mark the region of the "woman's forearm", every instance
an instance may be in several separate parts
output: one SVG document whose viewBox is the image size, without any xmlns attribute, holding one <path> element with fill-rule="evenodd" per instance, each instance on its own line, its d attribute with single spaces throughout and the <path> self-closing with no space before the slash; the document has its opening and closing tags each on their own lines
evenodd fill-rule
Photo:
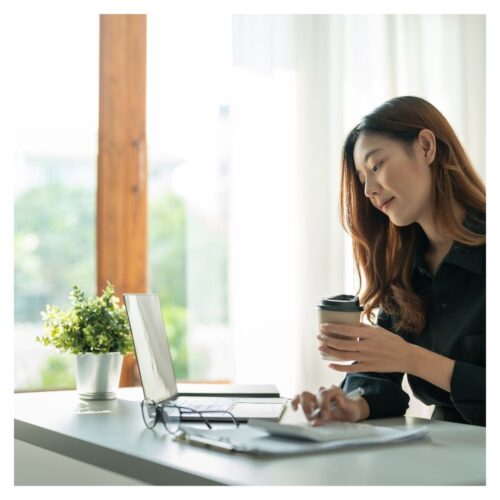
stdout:
<svg viewBox="0 0 500 500">
<path fill-rule="evenodd" d="M 431 351 L 422 347 L 411 344 L 408 360 L 408 366 L 407 373 L 418 377 L 425 380 L 438 387 L 448 392 L 451 392 L 451 379 L 453 372 L 455 361 L 451 359 Z"/>
</svg>

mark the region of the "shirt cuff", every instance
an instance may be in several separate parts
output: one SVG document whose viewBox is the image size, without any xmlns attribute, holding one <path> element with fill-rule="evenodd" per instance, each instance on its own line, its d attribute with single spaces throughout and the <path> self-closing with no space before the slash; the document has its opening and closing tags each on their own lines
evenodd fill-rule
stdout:
<svg viewBox="0 0 500 500">
<path fill-rule="evenodd" d="M 486 416 L 485 414 L 486 386 L 486 369 L 482 367 L 459 361 L 455 361 L 450 386 L 451 399 L 456 408 L 467 422 L 476 425 L 485 425 Z"/>
<path fill-rule="evenodd" d="M 340 386 L 346 393 L 361 387 L 364 391 L 363 397 L 367 402 L 370 409 L 369 419 L 387 417 L 404 416 L 409 405 L 409 396 L 400 386 L 382 377 L 368 376 L 360 374 L 348 374 Z"/>
</svg>

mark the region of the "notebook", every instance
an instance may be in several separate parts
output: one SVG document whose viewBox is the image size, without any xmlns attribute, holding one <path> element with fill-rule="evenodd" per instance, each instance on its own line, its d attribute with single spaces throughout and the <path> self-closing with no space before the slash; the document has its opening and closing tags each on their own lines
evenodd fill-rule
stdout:
<svg viewBox="0 0 500 500">
<path fill-rule="evenodd" d="M 159 404 L 169 402 L 194 409 L 198 411 L 229 411 L 239 422 L 245 422 L 249 419 L 258 419 L 279 420 L 286 406 L 287 399 L 279 397 L 255 397 L 235 396 L 233 391 L 223 388 L 224 395 L 216 396 L 196 396 L 184 394 L 180 392 L 177 384 L 158 294 L 124 294 L 124 299 L 131 330 L 144 396 Z M 250 386 L 240 388 L 242 393 L 249 394 L 257 394 L 261 391 L 257 387 Z M 223 413 L 210 415 L 211 420 L 227 421 L 231 420 L 230 416 Z M 183 414 L 182 419 L 191 421 L 201 419 L 195 414 L 191 415 Z"/>
</svg>

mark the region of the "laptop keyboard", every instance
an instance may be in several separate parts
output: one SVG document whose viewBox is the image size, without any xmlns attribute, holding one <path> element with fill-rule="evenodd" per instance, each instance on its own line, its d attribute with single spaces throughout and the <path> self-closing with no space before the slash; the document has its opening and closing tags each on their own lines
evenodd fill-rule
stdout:
<svg viewBox="0 0 500 500">
<path fill-rule="evenodd" d="M 210 398 L 208 401 L 207 398 L 202 398 L 198 399 L 193 397 L 180 397 L 175 400 L 175 405 L 187 407 L 200 412 L 207 411 L 228 411 L 233 405 L 237 400 L 236 398 Z"/>
</svg>

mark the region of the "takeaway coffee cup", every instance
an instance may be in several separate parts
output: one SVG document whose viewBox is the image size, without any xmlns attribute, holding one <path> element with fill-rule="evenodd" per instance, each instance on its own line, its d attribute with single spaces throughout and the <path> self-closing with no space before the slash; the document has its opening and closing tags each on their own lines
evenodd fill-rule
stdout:
<svg viewBox="0 0 500 500">
<path fill-rule="evenodd" d="M 350 325 L 359 325 L 360 321 L 361 313 L 363 309 L 360 305 L 358 297 L 350 295 L 338 295 L 322 299 L 317 306 L 319 317 L 319 326 L 323 323 L 336 323 Z M 339 360 L 336 356 L 322 355 L 323 360 L 334 361 L 340 364 L 351 364 L 353 360 Z M 327 333 L 322 332 L 322 334 L 341 339 L 352 340 L 352 337 L 348 337 L 343 335 Z"/>
</svg>

